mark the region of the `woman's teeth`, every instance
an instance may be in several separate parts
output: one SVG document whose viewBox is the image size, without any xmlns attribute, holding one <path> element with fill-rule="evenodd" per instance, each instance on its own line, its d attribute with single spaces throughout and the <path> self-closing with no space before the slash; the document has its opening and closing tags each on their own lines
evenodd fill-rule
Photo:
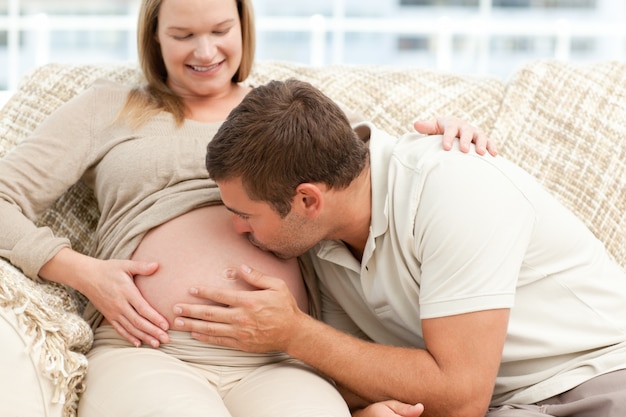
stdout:
<svg viewBox="0 0 626 417">
<path fill-rule="evenodd" d="M 195 71 L 201 72 L 205 72 L 215 68 L 217 65 L 217 64 L 206 67 L 204 66 L 197 66 L 191 65 L 190 67 Z"/>
</svg>

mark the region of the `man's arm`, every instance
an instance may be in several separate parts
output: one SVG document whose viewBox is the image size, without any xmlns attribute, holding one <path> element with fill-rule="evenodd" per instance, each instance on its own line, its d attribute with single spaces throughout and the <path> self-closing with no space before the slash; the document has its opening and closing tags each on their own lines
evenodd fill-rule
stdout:
<svg viewBox="0 0 626 417">
<path fill-rule="evenodd" d="M 422 321 L 424 338 L 427 350 L 388 346 L 367 342 L 339 331 L 311 317 L 299 310 L 283 281 L 243 267 L 240 272 L 243 279 L 264 291 L 238 291 L 209 288 L 200 288 L 193 291 L 194 295 L 212 300 L 230 307 L 179 304 L 175 329 L 192 331 L 195 339 L 252 352 L 282 351 L 311 365 L 367 401 L 378 402 L 393 399 L 409 404 L 423 403 L 425 407 L 424 416 L 453 416 L 483 417 L 490 401 L 506 334 L 509 310 L 505 309 L 484 311 Z"/>
</svg>

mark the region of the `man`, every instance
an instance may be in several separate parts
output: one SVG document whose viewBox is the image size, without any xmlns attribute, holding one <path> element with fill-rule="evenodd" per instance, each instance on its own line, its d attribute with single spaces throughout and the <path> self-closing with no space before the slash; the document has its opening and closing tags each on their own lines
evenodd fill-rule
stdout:
<svg viewBox="0 0 626 417">
<path fill-rule="evenodd" d="M 317 272 L 322 298 L 322 323 L 300 312 L 282 282 L 242 265 L 240 277 L 262 290 L 247 292 L 203 288 L 191 292 L 226 306 L 180 305 L 176 326 L 207 342 L 255 352 L 281 350 L 315 367 L 337 381 L 352 408 L 392 399 L 408 404 L 424 403 L 424 416 L 502 417 L 559 416 L 623 416 L 626 411 L 626 275 L 609 257 L 599 241 L 528 174 L 502 158 L 443 151 L 439 137 L 424 139 L 413 133 L 396 140 L 367 123 L 352 128 L 339 108 L 310 84 L 291 80 L 258 87 L 233 111 L 207 149 L 207 169 L 220 188 L 225 206 L 233 213 L 234 228 L 260 247 L 284 258 L 307 255 Z"/>
</svg>

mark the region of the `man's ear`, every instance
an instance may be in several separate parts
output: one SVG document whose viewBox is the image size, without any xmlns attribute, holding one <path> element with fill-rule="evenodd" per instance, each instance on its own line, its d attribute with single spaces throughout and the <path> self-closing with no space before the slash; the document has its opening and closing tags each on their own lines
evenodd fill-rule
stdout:
<svg viewBox="0 0 626 417">
<path fill-rule="evenodd" d="M 317 184 L 309 183 L 302 183 L 296 187 L 296 194 L 294 200 L 294 208 L 303 214 L 311 218 L 316 218 L 320 213 L 322 209 L 324 201 L 324 196 L 322 191 Z"/>
</svg>

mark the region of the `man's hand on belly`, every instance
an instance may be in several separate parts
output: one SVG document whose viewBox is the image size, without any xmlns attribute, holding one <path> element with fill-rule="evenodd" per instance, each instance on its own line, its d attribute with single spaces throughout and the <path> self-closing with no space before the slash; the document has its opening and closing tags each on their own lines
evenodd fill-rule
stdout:
<svg viewBox="0 0 626 417">
<path fill-rule="evenodd" d="M 299 317 L 307 314 L 300 310 L 291 292 L 283 280 L 265 275 L 246 266 L 242 266 L 238 271 L 238 276 L 260 290 L 254 291 L 238 290 L 210 287 L 202 287 L 189 289 L 192 295 L 223 305 L 221 306 L 201 304 L 175 304 L 174 309 L 174 328 L 178 330 L 190 331 L 195 339 L 212 344 L 230 347 L 249 352 L 286 351 L 292 333 L 291 328 L 297 325 Z"/>
</svg>

